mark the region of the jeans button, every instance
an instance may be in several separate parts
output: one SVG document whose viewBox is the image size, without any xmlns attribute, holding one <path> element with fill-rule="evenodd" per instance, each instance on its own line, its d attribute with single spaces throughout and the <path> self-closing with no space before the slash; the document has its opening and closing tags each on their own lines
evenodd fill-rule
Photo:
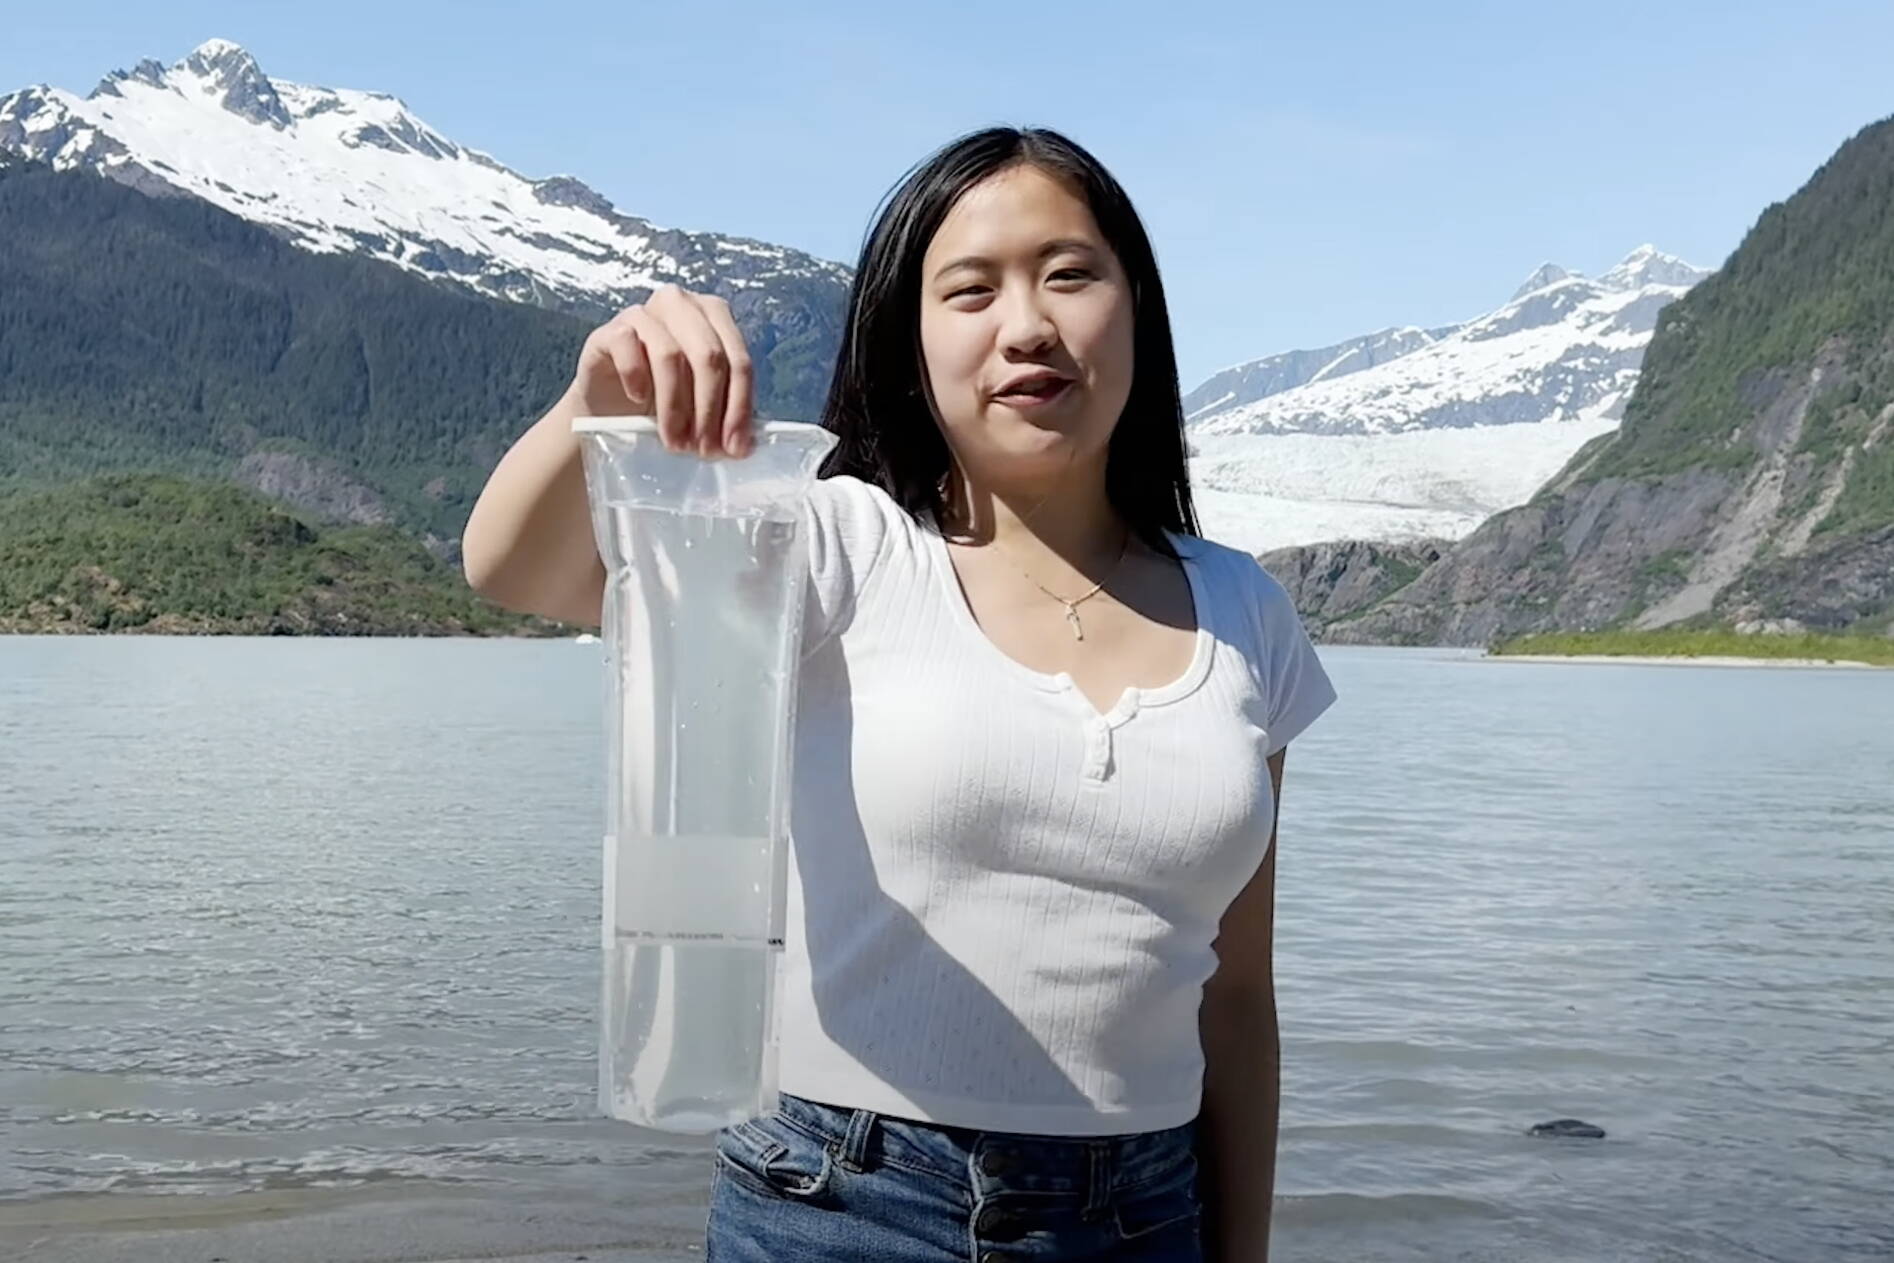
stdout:
<svg viewBox="0 0 1894 1263">
<path fill-rule="evenodd" d="M 980 1212 L 975 1224 L 976 1231 L 982 1235 L 992 1235 L 1009 1224 L 1010 1219 L 1006 1211 L 996 1205 L 989 1205 Z"/>
<path fill-rule="evenodd" d="M 998 1251 L 989 1250 L 983 1252 L 980 1256 L 980 1263 L 1006 1263 L 1006 1257 Z"/>
<path fill-rule="evenodd" d="M 980 1168 L 983 1173 L 992 1176 L 1002 1175 L 1013 1169 L 1013 1160 L 1011 1155 L 1002 1150 L 990 1150 L 983 1152 L 980 1162 Z"/>
</svg>

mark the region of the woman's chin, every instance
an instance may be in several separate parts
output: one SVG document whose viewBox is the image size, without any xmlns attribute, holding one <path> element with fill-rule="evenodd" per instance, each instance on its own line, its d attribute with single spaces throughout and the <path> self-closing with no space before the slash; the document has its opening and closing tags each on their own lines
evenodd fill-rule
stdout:
<svg viewBox="0 0 1894 1263">
<path fill-rule="evenodd" d="M 1065 450 L 1080 442 L 1093 427 L 1086 415 L 1075 410 L 1056 408 L 1039 411 L 1016 411 L 1001 405 L 995 405 L 988 414 L 985 430 L 990 440 L 997 446 L 1021 452 L 1056 449 Z"/>
<path fill-rule="evenodd" d="M 1094 446 L 1104 446 L 1085 443 L 1077 436 L 1053 428 L 1017 423 L 989 431 L 976 457 L 969 453 L 976 478 L 983 468 L 988 481 L 1025 484 L 1056 480 L 1068 474 L 1077 466 L 1087 463 L 1088 454 Z"/>
</svg>

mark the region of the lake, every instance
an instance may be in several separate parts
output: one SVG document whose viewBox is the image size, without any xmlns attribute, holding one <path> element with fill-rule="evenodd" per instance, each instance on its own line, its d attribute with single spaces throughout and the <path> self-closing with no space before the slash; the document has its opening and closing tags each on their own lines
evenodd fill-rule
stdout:
<svg viewBox="0 0 1894 1263">
<path fill-rule="evenodd" d="M 479 1223 L 483 1250 L 591 1243 L 686 1257 L 700 1234 L 709 1177 L 708 1139 L 641 1132 L 593 1113 L 602 786 L 601 646 L 565 642 L 133 638 L 0 639 L 0 1244 L 37 1241 L 47 1257 L 156 1257 L 135 1229 L 224 1207 L 359 1216 L 371 1204 L 422 1242 L 364 1237 L 299 1255 L 287 1228 L 249 1258 L 442 1257 Z M 1324 649 L 1342 701 L 1289 751 L 1280 839 L 1278 971 L 1286 1066 L 1276 1254 L 1281 1260 L 1814 1260 L 1894 1258 L 1894 672 L 1495 662 L 1461 650 Z M 1603 1141 L 1528 1138 L 1531 1124 L 1569 1115 L 1606 1128 Z M 557 1224 L 519 1225 L 525 1207 L 561 1207 Z M 78 1250 L 72 1224 L 113 1229 Z M 516 1238 L 482 1219 L 509 1205 Z"/>
</svg>

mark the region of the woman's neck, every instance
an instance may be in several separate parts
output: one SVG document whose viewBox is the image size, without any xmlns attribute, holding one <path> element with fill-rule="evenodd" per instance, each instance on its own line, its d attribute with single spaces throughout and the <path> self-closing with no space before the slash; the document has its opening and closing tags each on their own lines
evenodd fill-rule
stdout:
<svg viewBox="0 0 1894 1263">
<path fill-rule="evenodd" d="M 1049 485 L 996 485 L 971 478 L 957 464 L 949 476 L 945 499 L 947 525 L 952 534 L 977 544 L 997 543 L 1016 557 L 1049 550 L 1080 570 L 1115 557 L 1123 545 L 1126 526 L 1106 495 L 1103 469 L 1073 469 Z"/>
</svg>

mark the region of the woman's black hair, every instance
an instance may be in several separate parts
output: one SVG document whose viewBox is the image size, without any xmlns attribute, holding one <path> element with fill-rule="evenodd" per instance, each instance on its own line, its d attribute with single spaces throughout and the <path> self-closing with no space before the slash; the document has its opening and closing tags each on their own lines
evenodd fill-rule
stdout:
<svg viewBox="0 0 1894 1263">
<path fill-rule="evenodd" d="M 1063 180 L 1082 196 L 1129 280 L 1134 306 L 1134 365 L 1129 397 L 1108 446 L 1106 485 L 1109 501 L 1143 542 L 1167 556 L 1173 553 L 1163 531 L 1199 534 L 1189 485 L 1184 420 L 1168 312 L 1152 246 L 1127 193 L 1097 159 L 1071 140 L 1052 130 L 993 127 L 955 139 L 909 171 L 881 205 L 863 247 L 850 292 L 841 343 L 821 422 L 838 440 L 820 470 L 823 477 L 846 473 L 879 486 L 912 515 L 943 512 L 941 485 L 952 458 L 932 412 L 919 335 L 923 253 L 960 196 L 988 177 L 1015 166 L 1031 165 Z"/>
</svg>

